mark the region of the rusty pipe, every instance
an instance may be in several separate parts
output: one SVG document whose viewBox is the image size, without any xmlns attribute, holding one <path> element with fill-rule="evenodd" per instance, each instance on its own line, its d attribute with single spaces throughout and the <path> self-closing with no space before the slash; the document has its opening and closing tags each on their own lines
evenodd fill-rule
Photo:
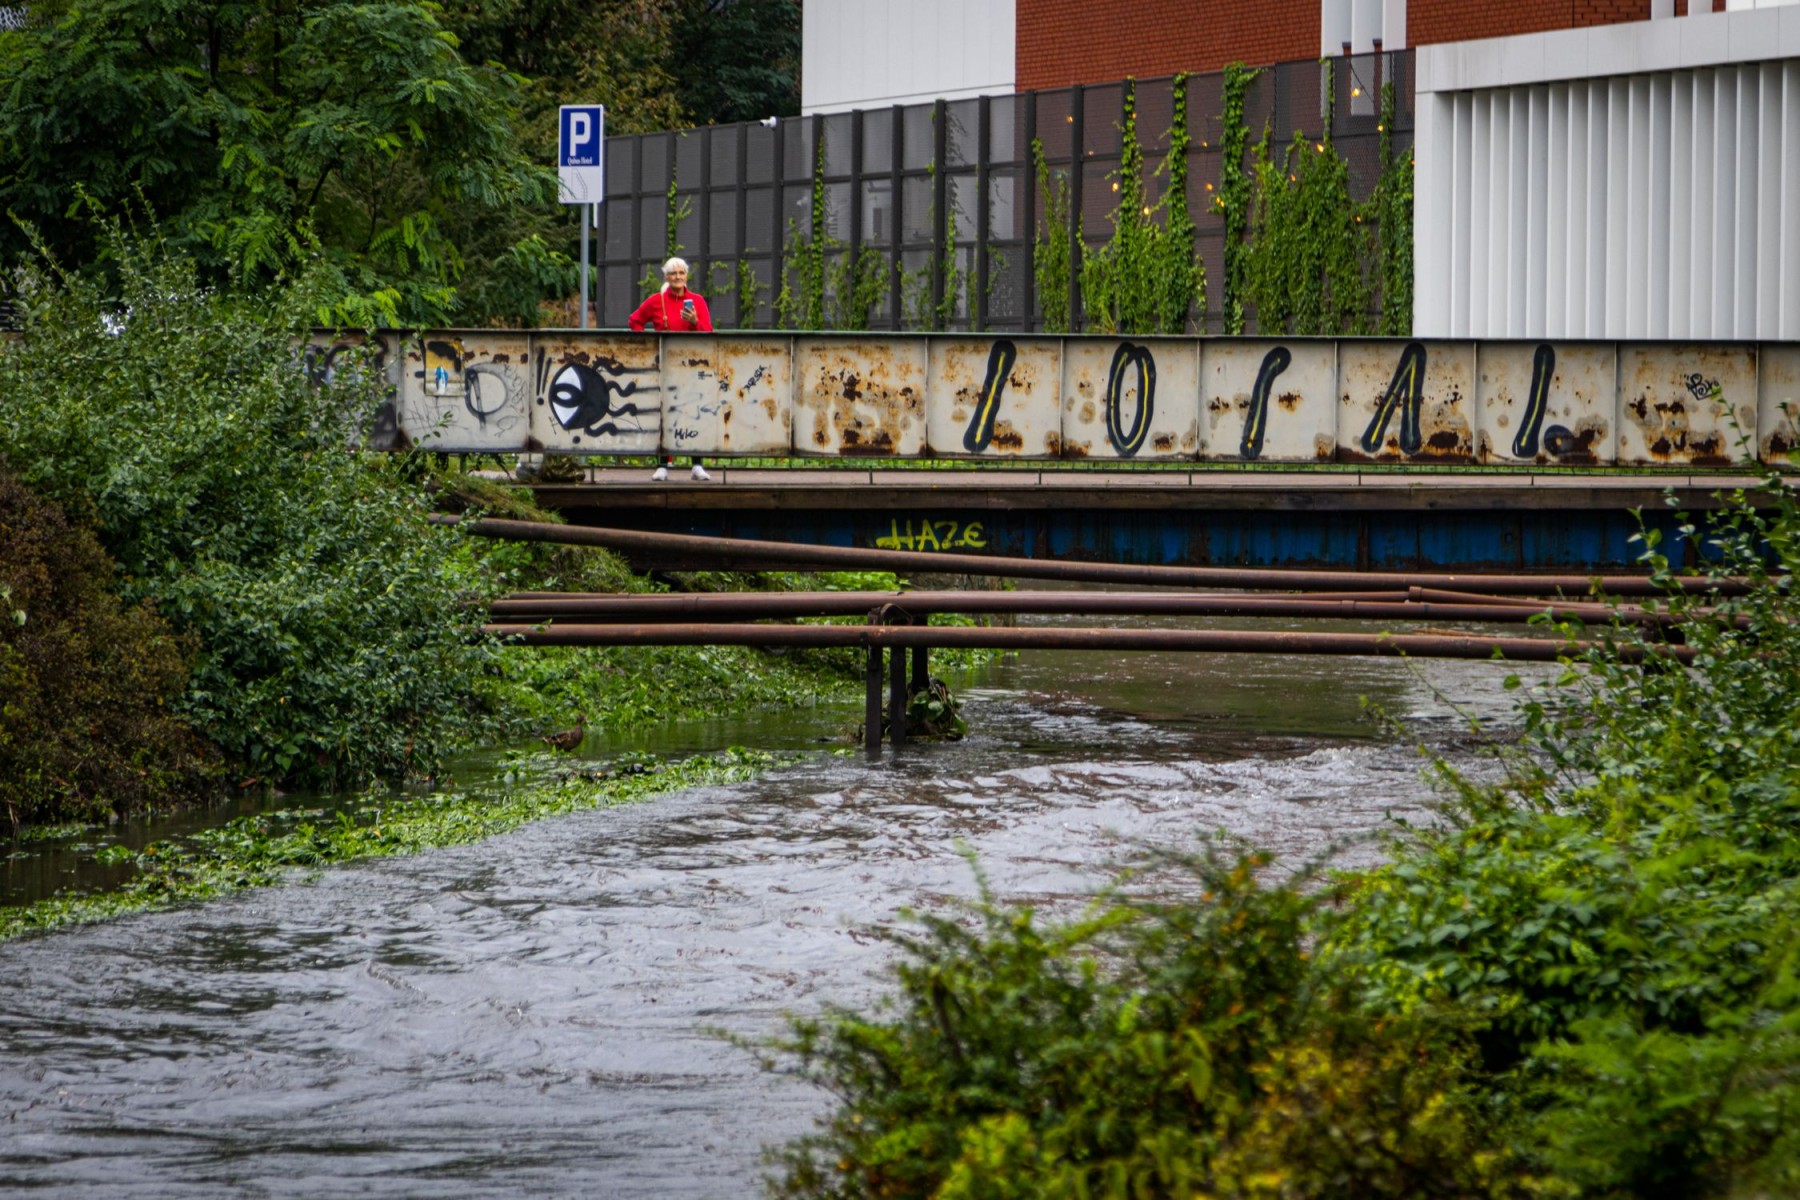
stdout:
<svg viewBox="0 0 1800 1200">
<path fill-rule="evenodd" d="M 880 592 L 725 593 L 600 596 L 559 599 L 501 600 L 490 605 L 492 618 L 514 624 L 580 620 L 585 622 L 629 620 L 679 622 L 691 619 L 718 621 L 861 615 L 878 606 L 888 606 L 918 618 L 937 613 L 1029 615 L 1200 616 L 1393 620 L 1427 619 L 1521 624 L 1542 613 L 1558 619 L 1574 616 L 1590 619 L 1605 611 L 1545 602 L 1518 604 L 1449 604 L 1426 602 L 1322 600 L 1305 597 L 1272 597 L 1259 595 L 1199 596 L 1163 593 L 1115 593 L 918 591 Z"/>
<path fill-rule="evenodd" d="M 1074 628 L 987 628 L 874 625 L 809 626 L 733 624 L 577 625 L 542 627 L 494 623 L 486 631 L 528 645 L 596 646 L 611 645 L 725 645 L 807 647 L 946 647 L 1008 650 L 1044 649 L 1391 656 L 1553 662 L 1578 656 L 1593 643 L 1540 639 L 1465 636 L 1267 631 Z M 1658 646 L 1650 654 L 1686 663 L 1695 652 L 1684 646 Z M 1628 662 L 1643 658 L 1644 652 L 1627 646 L 1620 651 Z"/>
<path fill-rule="evenodd" d="M 1594 585 L 1613 595 L 1662 595 L 1646 576 L 1524 575 L 1330 571 L 1251 568 L 1149 566 L 811 545 L 565 525 L 486 518 L 470 520 L 439 514 L 430 519 L 439 524 L 455 525 L 476 536 L 643 551 L 675 551 L 721 559 L 772 559 L 826 569 L 851 568 L 908 572 L 925 571 L 1167 587 L 1269 588 L 1307 591 L 1421 586 L 1532 595 L 1548 590 L 1585 593 Z M 1744 581 L 1677 580 L 1685 590 L 1748 590 Z"/>
</svg>

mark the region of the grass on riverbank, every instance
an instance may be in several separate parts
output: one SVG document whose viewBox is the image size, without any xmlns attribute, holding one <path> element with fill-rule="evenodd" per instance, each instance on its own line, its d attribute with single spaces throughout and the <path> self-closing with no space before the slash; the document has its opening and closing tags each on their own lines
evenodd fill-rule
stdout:
<svg viewBox="0 0 1800 1200">
<path fill-rule="evenodd" d="M 338 810 L 302 809 L 245 817 L 199 833 L 154 842 L 134 854 L 118 846 L 97 851 L 99 862 L 129 862 L 135 871 L 120 888 L 93 894 L 61 895 L 23 906 L 0 908 L 0 942 L 26 934 L 203 900 L 241 890 L 290 882 L 326 865 L 473 842 L 507 832 L 528 822 L 579 811 L 625 804 L 677 789 L 740 782 L 774 764 L 772 755 L 736 748 L 717 754 L 665 762 L 635 756 L 597 764 L 538 753 L 512 758 L 499 785 L 491 789 L 424 793 L 370 791 L 356 805 Z"/>
</svg>

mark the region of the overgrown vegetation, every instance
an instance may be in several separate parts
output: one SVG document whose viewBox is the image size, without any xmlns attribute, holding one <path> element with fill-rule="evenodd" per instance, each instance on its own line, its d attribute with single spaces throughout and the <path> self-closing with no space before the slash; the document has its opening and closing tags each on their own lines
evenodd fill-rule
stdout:
<svg viewBox="0 0 1800 1200">
<path fill-rule="evenodd" d="M 1041 233 L 1034 232 L 1033 263 L 1036 296 L 1039 304 L 1042 331 L 1049 333 L 1066 333 L 1072 330 L 1072 294 L 1070 186 L 1066 174 L 1050 171 L 1041 139 L 1032 139 L 1031 150 L 1042 206 Z"/>
<path fill-rule="evenodd" d="M 1185 332 L 1191 309 L 1205 305 L 1205 270 L 1195 248 L 1193 223 L 1188 212 L 1186 190 L 1186 151 L 1190 139 L 1186 125 L 1186 79 L 1184 75 L 1174 82 L 1174 122 L 1168 136 L 1170 150 L 1160 170 L 1168 175 L 1168 185 L 1154 205 L 1148 200 L 1142 144 L 1137 131 L 1135 84 L 1128 82 L 1124 94 L 1120 169 L 1116 173 L 1117 204 L 1111 216 L 1114 232 L 1109 242 L 1084 256 L 1081 271 L 1082 294 L 1089 328 L 1096 332 L 1137 334 Z"/>
<path fill-rule="evenodd" d="M 0 464 L 0 813 L 15 834 L 22 825 L 54 820 L 98 821 L 193 800 L 209 793 L 220 767 L 208 745 L 171 711 L 183 695 L 191 652 L 147 603 L 124 605 L 117 596 L 113 565 L 90 530 L 71 523 L 59 507 L 30 493 Z"/>
<path fill-rule="evenodd" d="M 1381 309 L 1378 332 L 1386 336 L 1403 336 L 1411 333 L 1413 310 L 1413 207 L 1414 203 L 1413 152 L 1410 147 L 1403 153 L 1394 152 L 1393 131 L 1397 105 L 1395 87 L 1391 81 L 1381 85 L 1378 131 L 1381 174 L 1368 206 L 1376 228 L 1376 259 L 1380 266 L 1379 282 Z"/>
<path fill-rule="evenodd" d="M 965 914 L 924 914 L 892 938 L 900 952 L 894 996 L 873 1015 L 839 1011 L 799 1023 L 772 1058 L 832 1089 L 843 1101 L 814 1135 L 784 1150 L 776 1192 L 794 1196 L 1091 1197 L 1766 1197 L 1800 1189 L 1800 758 L 1800 621 L 1792 574 L 1800 564 L 1800 510 L 1774 479 L 1703 531 L 1719 573 L 1749 580 L 1747 595 L 1722 588 L 1668 597 L 1698 655 L 1692 668 L 1626 665 L 1648 636 L 1632 624 L 1585 631 L 1598 644 L 1524 701 L 1526 739 L 1489 783 L 1437 766 L 1449 790 L 1438 823 L 1391 831 L 1388 865 L 1355 875 L 1281 874 L 1265 855 L 1224 843 L 1192 857 L 1154 856 L 1081 917 L 1049 920 L 984 899 Z M 1652 536 L 1645 559 L 1660 580 L 1673 574 Z"/>
<path fill-rule="evenodd" d="M 1259 333 L 1323 336 L 1365 333 L 1370 293 L 1363 277 L 1370 250 L 1361 208 L 1352 201 L 1348 164 L 1331 142 L 1332 106 L 1328 101 L 1323 135 L 1316 141 L 1296 132 L 1280 161 L 1274 157 L 1268 129 L 1253 156 L 1254 195 L 1251 218 L 1254 234 L 1244 263 L 1244 298 L 1255 308 Z M 1332 69 L 1326 63 L 1325 94 L 1333 96 Z"/>
<path fill-rule="evenodd" d="M 1245 332 L 1245 306 L 1248 281 L 1247 240 L 1253 188 L 1252 176 L 1244 164 L 1250 136 L 1244 109 L 1249 88 L 1259 72 L 1238 62 L 1225 66 L 1223 83 L 1220 181 L 1214 203 L 1224 225 L 1224 274 L 1222 297 L 1224 332 L 1233 336 Z"/>
<path fill-rule="evenodd" d="M 350 454 L 376 409 L 374 373 L 340 370 L 316 391 L 296 363 L 296 341 L 312 315 L 306 289 L 234 296 L 200 286 L 192 263 L 152 238 L 131 237 L 110 225 L 105 235 L 117 282 L 68 273 L 27 272 L 22 279 L 23 339 L 0 356 L 0 456 L 26 485 L 93 527 L 120 569 L 119 585 L 128 608 L 150 603 L 194 649 L 193 667 L 174 709 L 253 776 L 341 785 L 376 777 L 425 773 L 476 729 L 468 698 L 494 656 L 478 633 L 487 581 L 456 534 L 428 524 L 429 503 L 406 457 Z"/>
<path fill-rule="evenodd" d="M 869 330 L 872 310 L 883 306 L 891 279 L 888 259 L 878 248 L 864 244 L 853 252 L 831 233 L 825 181 L 826 143 L 822 135 L 816 146 L 806 229 L 790 218 L 784 252 L 787 267 L 773 306 L 778 326 L 789 329 L 820 329 Z M 745 274 L 740 263 L 740 289 Z"/>
</svg>

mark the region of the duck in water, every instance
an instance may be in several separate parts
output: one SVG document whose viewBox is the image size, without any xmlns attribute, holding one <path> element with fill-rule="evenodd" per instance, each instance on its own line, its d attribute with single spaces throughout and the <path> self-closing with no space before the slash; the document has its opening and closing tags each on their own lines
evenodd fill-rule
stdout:
<svg viewBox="0 0 1800 1200">
<path fill-rule="evenodd" d="M 585 714 L 577 712 L 577 724 L 572 728 L 554 733 L 540 735 L 541 740 L 552 749 L 563 751 L 572 751 L 581 744 L 585 736 Z"/>
</svg>

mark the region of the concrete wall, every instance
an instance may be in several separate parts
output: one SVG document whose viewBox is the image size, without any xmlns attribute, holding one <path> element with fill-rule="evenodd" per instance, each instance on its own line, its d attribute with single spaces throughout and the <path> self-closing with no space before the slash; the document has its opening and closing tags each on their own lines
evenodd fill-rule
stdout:
<svg viewBox="0 0 1800 1200">
<path fill-rule="evenodd" d="M 1015 0 L 809 0 L 803 9 L 802 112 L 823 113 L 1013 92 L 1015 84 Z"/>
<path fill-rule="evenodd" d="M 1416 163 L 1415 333 L 1430 337 L 1800 339 L 1800 82 L 1800 4 L 1421 48 L 1418 52 Z"/>
<path fill-rule="evenodd" d="M 600 331 L 443 330 L 420 335 L 319 336 L 304 355 L 316 379 L 344 370 L 378 370 L 394 393 L 391 420 L 411 444 L 449 452 L 555 451 L 580 455 L 671 453 L 718 455 L 933 457 L 1139 461 L 1480 463 L 1560 467 L 1729 465 L 1758 458 L 1779 463 L 1800 441 L 1782 405 L 1800 410 L 1800 346 L 1745 343 L 1531 342 L 1377 339 L 1267 339 L 753 333 L 667 337 Z"/>
</svg>

